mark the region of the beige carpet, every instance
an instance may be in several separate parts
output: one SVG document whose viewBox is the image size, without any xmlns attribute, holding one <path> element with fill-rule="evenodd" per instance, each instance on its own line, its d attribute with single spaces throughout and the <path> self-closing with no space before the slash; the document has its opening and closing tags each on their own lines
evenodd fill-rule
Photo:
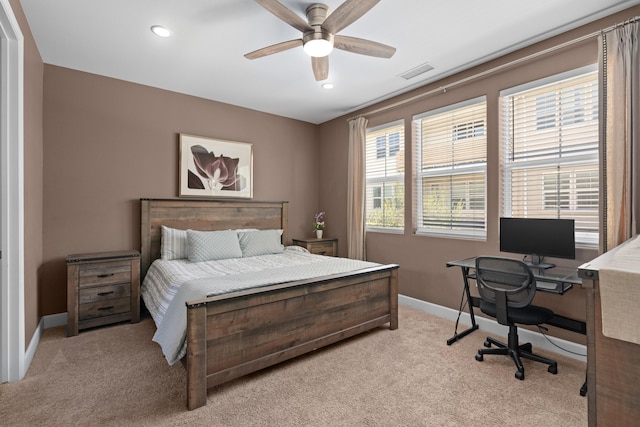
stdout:
<svg viewBox="0 0 640 427">
<path fill-rule="evenodd" d="M 473 359 L 486 334 L 478 330 L 450 347 L 445 344 L 455 328 L 452 322 L 401 306 L 399 329 L 394 331 L 382 328 L 210 390 L 207 406 L 188 412 L 185 405 L 185 371 L 181 365 L 167 366 L 158 346 L 150 340 L 154 332 L 153 322 L 147 318 L 137 325 L 124 324 L 87 331 L 75 337 L 65 339 L 63 327 L 45 330 L 29 371 L 23 381 L 0 385 L 0 426 L 65 426 L 69 425 L 148 426 L 470 426 L 492 425 L 513 426 L 587 426 L 587 399 L 579 395 L 586 368 L 584 363 L 557 355 L 558 375 L 549 374 L 541 364 L 525 360 L 526 380 L 514 379 L 515 368 L 510 359 L 500 356 L 486 357 L 483 363 Z"/>
</svg>

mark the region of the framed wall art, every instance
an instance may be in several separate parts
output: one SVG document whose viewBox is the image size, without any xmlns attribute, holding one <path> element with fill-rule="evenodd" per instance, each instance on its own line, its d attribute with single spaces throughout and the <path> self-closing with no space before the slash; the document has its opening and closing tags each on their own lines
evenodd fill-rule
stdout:
<svg viewBox="0 0 640 427">
<path fill-rule="evenodd" d="M 180 134 L 179 191 L 179 197 L 212 197 L 235 198 L 253 198 L 252 185 L 253 161 L 252 144 L 248 143 L 228 141 L 184 134 Z"/>
</svg>

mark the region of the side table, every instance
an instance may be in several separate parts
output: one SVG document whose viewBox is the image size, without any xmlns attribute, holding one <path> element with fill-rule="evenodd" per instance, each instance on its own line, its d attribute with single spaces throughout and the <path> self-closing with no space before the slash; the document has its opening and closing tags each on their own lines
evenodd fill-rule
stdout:
<svg viewBox="0 0 640 427">
<path fill-rule="evenodd" d="M 79 330 L 128 320 L 132 323 L 140 322 L 140 255 L 138 251 L 118 251 L 114 252 L 90 253 L 69 255 L 66 260 L 67 268 L 67 307 L 68 319 L 66 332 L 68 336 L 78 335 Z"/>
<path fill-rule="evenodd" d="M 314 254 L 338 257 L 338 238 L 299 238 L 297 239 L 292 239 L 293 244 L 299 246 L 306 248 L 310 253 Z"/>
</svg>

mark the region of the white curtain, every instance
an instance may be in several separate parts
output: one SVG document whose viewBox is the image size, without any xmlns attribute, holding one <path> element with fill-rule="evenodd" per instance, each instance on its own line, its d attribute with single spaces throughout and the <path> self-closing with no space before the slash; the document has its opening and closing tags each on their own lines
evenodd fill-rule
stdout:
<svg viewBox="0 0 640 427">
<path fill-rule="evenodd" d="M 601 251 L 605 252 L 624 242 L 638 233 L 638 216 L 640 212 L 640 184 L 638 170 L 640 159 L 640 48 L 638 42 L 639 22 L 625 24 L 603 33 L 599 36 L 600 54 L 602 124 L 601 129 L 601 160 L 602 169 L 601 190 L 602 198 Z"/>
<path fill-rule="evenodd" d="M 348 182 L 347 219 L 347 237 L 348 257 L 353 259 L 366 260 L 365 235 L 365 195 L 366 171 L 365 156 L 366 128 L 368 120 L 363 117 L 359 117 L 349 121 Z"/>
</svg>

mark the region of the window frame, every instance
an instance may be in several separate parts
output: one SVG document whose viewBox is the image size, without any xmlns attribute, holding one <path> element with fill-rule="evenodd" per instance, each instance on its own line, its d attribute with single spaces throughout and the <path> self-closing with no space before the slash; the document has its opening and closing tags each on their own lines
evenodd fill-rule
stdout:
<svg viewBox="0 0 640 427">
<path fill-rule="evenodd" d="M 561 156 L 542 156 L 538 158 L 520 159 L 509 162 L 507 154 L 511 143 L 508 100 L 513 96 L 554 84 L 558 84 L 566 80 L 581 78 L 589 74 L 594 74 L 599 98 L 600 86 L 597 63 L 554 75 L 500 91 L 500 118 L 501 122 L 500 147 L 501 170 L 500 175 L 500 216 L 512 216 L 513 208 L 512 196 L 514 189 L 511 180 L 513 171 L 534 171 L 542 176 L 541 189 L 542 194 L 541 209 L 546 210 L 547 200 L 546 176 L 553 172 L 544 172 L 541 168 L 556 168 L 556 176 L 567 175 L 567 182 L 557 183 L 563 188 L 557 188 L 559 197 L 555 199 L 557 217 L 580 220 L 585 217 L 579 214 L 593 208 L 596 212 L 590 218 L 596 217 L 598 232 L 582 232 L 576 229 L 576 247 L 597 248 L 600 233 L 599 206 L 596 199 L 582 199 L 585 205 L 591 204 L 592 208 L 581 208 L 581 194 L 599 192 L 599 183 L 594 187 L 584 187 L 584 176 L 599 170 L 599 143 L 594 153 L 592 148 L 590 153 L 576 154 L 565 157 Z M 581 126 L 592 126 L 594 120 L 598 125 L 594 137 L 599 140 L 599 105 L 596 100 L 596 112 L 591 118 L 579 101 L 580 93 L 565 97 L 561 94 L 556 99 L 553 111 L 543 108 L 552 112 L 545 116 L 544 126 L 540 126 L 540 118 L 536 117 L 536 132 L 557 132 L 562 135 L 563 130 L 577 129 Z M 569 113 L 563 118 L 556 113 L 562 110 L 564 104 Z M 551 99 L 550 92 L 536 97 Z M 566 196 L 567 209 L 562 208 Z M 575 107 L 576 114 L 572 114 L 571 105 Z M 574 168 L 568 171 L 564 167 Z M 543 217 L 537 215 L 527 217 Z"/>
<path fill-rule="evenodd" d="M 385 176 L 370 176 L 370 175 L 367 151 L 372 150 L 374 154 L 371 160 L 378 161 L 385 159 L 399 159 L 399 154 L 406 151 L 405 134 L 406 130 L 404 120 L 400 119 L 395 121 L 372 127 L 366 129 L 365 154 L 365 231 L 370 232 L 404 233 L 405 225 L 405 204 L 406 206 L 404 164 L 400 167 L 401 171 L 388 175 L 389 170 L 386 165 L 383 169 Z M 381 209 L 384 218 L 384 204 L 387 199 L 395 200 L 395 206 L 401 205 L 401 215 L 396 219 L 401 222 L 401 226 L 369 225 L 369 219 L 374 209 Z M 379 135 L 370 141 L 370 134 L 379 132 L 396 127 L 400 128 L 397 132 L 393 131 L 385 134 L 385 156 L 379 155 L 382 151 Z M 401 194 L 388 197 L 387 193 L 396 193 L 396 186 L 400 186 Z M 377 208 L 374 205 L 377 200 L 381 206 Z M 375 195 L 375 189 L 379 190 L 379 196 Z M 390 136 L 398 134 L 397 140 Z M 368 147 L 371 142 L 372 146 Z"/>
<path fill-rule="evenodd" d="M 417 235 L 457 238 L 462 238 L 478 240 L 486 240 L 487 230 L 487 120 L 488 111 L 487 96 L 478 97 L 455 103 L 414 115 L 412 119 L 414 154 L 415 152 L 413 189 L 415 219 L 414 230 Z M 467 176 L 472 177 L 479 174 L 483 175 L 483 183 L 484 205 L 482 209 L 483 225 L 479 229 L 470 228 L 458 229 L 453 227 L 453 223 L 449 223 L 445 228 L 428 227 L 424 226 L 424 210 L 423 206 L 424 184 L 424 179 L 435 178 L 450 178 L 449 189 L 449 212 L 453 212 L 454 192 L 456 184 L 453 180 L 460 177 Z M 457 141 L 478 137 L 484 137 L 484 161 L 474 161 L 470 163 L 461 163 L 423 168 L 423 143 L 422 130 L 419 124 L 422 119 L 474 106 L 480 104 L 484 104 L 484 116 L 481 121 L 474 118 L 451 125 L 451 136 L 449 142 L 453 143 Z M 474 199 L 469 193 L 469 187 L 478 181 L 470 179 L 466 181 L 466 205 L 471 206 L 475 204 Z"/>
</svg>

